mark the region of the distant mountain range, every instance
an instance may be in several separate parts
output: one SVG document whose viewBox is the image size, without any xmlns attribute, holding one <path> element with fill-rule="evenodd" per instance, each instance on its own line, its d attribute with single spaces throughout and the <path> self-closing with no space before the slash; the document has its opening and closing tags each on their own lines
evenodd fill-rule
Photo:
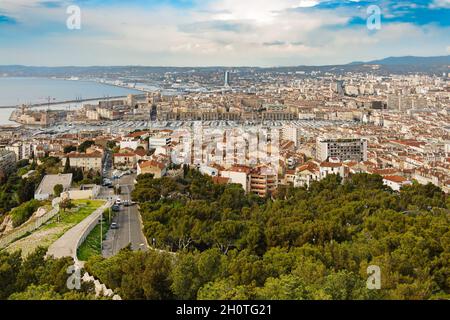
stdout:
<svg viewBox="0 0 450 320">
<path fill-rule="evenodd" d="M 128 74 L 132 74 L 135 76 L 147 76 L 150 74 L 159 74 L 172 71 L 182 72 L 192 72 L 192 70 L 201 73 L 213 73 L 231 69 L 241 71 L 242 73 L 263 71 L 264 72 L 305 72 L 318 71 L 339 74 L 350 72 L 368 72 L 380 75 L 421 73 L 442 75 L 444 73 L 450 73 L 450 55 L 445 56 L 425 57 L 408 56 L 400 57 L 390 57 L 383 59 L 366 62 L 354 62 L 343 65 L 313 66 L 301 66 L 279 67 L 262 68 L 256 67 L 236 67 L 232 68 L 226 67 L 158 67 L 136 66 L 101 66 L 79 67 L 74 66 L 60 67 L 47 67 L 25 66 L 20 65 L 0 66 L 0 75 L 15 76 L 69 77 L 72 76 L 83 77 L 87 76 L 96 77 L 101 77 Z"/>
<path fill-rule="evenodd" d="M 445 65 L 450 66 L 450 55 L 445 56 L 427 57 L 406 56 L 400 57 L 389 57 L 384 59 L 367 62 L 354 62 L 350 65 L 366 64 L 375 65 Z"/>
</svg>

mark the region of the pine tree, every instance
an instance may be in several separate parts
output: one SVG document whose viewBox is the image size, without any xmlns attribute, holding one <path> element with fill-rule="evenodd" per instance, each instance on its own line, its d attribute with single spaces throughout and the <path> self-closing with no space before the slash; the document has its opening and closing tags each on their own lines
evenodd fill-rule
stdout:
<svg viewBox="0 0 450 320">
<path fill-rule="evenodd" d="M 31 170 L 36 170 L 37 166 L 37 163 L 35 159 L 34 158 L 31 164 L 30 169 Z"/>
<path fill-rule="evenodd" d="M 70 164 L 70 158 L 68 157 L 67 156 L 65 164 L 64 171 L 63 173 L 68 174 L 66 173 L 70 173 L 72 172 Z"/>
</svg>

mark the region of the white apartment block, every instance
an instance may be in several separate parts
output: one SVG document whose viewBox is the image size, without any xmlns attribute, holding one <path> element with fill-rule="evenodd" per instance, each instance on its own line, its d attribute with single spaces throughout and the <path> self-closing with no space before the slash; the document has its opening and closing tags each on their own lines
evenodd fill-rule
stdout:
<svg viewBox="0 0 450 320">
<path fill-rule="evenodd" d="M 300 138 L 301 138 L 301 129 L 294 126 L 286 126 L 281 129 L 281 133 L 280 135 L 282 140 L 285 140 L 292 141 L 296 144 L 294 145 L 297 146 Z"/>
<path fill-rule="evenodd" d="M 32 157 L 33 151 L 33 146 L 30 144 L 25 144 L 21 142 L 16 142 L 9 146 L 6 146 L 5 149 L 14 152 L 16 156 L 17 161 L 19 161 L 25 159 L 29 159 Z"/>
<path fill-rule="evenodd" d="M 346 171 L 345 166 L 341 163 L 323 162 L 325 163 L 321 163 L 320 168 L 320 180 L 324 179 L 329 175 L 338 175 L 342 178 L 346 178 Z"/>
<path fill-rule="evenodd" d="M 368 144 L 367 140 L 363 139 L 324 139 L 318 138 L 316 145 L 316 158 L 321 161 L 326 161 L 330 158 L 337 158 L 341 161 L 348 161 L 348 160 L 360 162 L 367 161 L 367 152 Z"/>
<path fill-rule="evenodd" d="M 231 180 L 229 181 L 234 184 L 240 184 L 243 188 L 247 194 L 250 190 L 250 177 L 251 169 L 250 167 L 240 166 L 236 166 L 220 172 L 221 177 L 227 178 Z"/>
<path fill-rule="evenodd" d="M 170 145 L 172 140 L 171 141 L 171 137 L 167 136 L 157 136 L 155 137 L 150 137 L 149 140 L 149 148 L 154 149 L 158 148 L 156 147 L 161 147 Z"/>
<path fill-rule="evenodd" d="M 128 149 L 135 150 L 140 147 L 145 148 L 143 149 L 148 150 L 148 144 L 146 140 L 134 139 L 125 138 L 125 139 L 120 142 L 120 149 Z"/>
<path fill-rule="evenodd" d="M 409 185 L 413 184 L 409 180 L 403 177 L 399 176 L 385 176 L 383 180 L 384 185 L 388 186 L 389 187 L 393 190 L 396 191 L 400 191 L 403 186 Z"/>
</svg>

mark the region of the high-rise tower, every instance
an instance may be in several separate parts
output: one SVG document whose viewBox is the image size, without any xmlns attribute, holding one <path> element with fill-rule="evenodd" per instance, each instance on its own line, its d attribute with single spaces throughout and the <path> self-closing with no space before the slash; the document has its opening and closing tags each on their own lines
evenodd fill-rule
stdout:
<svg viewBox="0 0 450 320">
<path fill-rule="evenodd" d="M 224 85 L 225 87 L 229 87 L 230 85 L 230 73 L 229 71 L 225 71 L 224 78 Z"/>
</svg>

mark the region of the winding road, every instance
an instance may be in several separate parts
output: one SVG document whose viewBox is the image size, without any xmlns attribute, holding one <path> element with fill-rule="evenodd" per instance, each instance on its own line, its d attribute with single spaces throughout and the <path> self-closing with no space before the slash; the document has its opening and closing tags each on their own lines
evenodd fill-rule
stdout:
<svg viewBox="0 0 450 320">
<path fill-rule="evenodd" d="M 130 244 L 133 251 L 144 250 L 148 250 L 148 244 L 142 230 L 142 223 L 140 214 L 137 206 L 135 205 L 129 207 L 121 206 L 121 211 L 116 214 L 112 221 L 118 224 L 118 229 L 113 230 L 109 230 L 106 239 L 103 243 L 103 257 L 110 257 L 115 255 L 122 249 Z M 128 175 L 120 178 L 117 184 L 121 186 L 122 192 L 120 196 L 122 201 L 127 200 L 131 200 L 131 193 L 134 188 L 134 183 L 135 175 Z"/>
</svg>

